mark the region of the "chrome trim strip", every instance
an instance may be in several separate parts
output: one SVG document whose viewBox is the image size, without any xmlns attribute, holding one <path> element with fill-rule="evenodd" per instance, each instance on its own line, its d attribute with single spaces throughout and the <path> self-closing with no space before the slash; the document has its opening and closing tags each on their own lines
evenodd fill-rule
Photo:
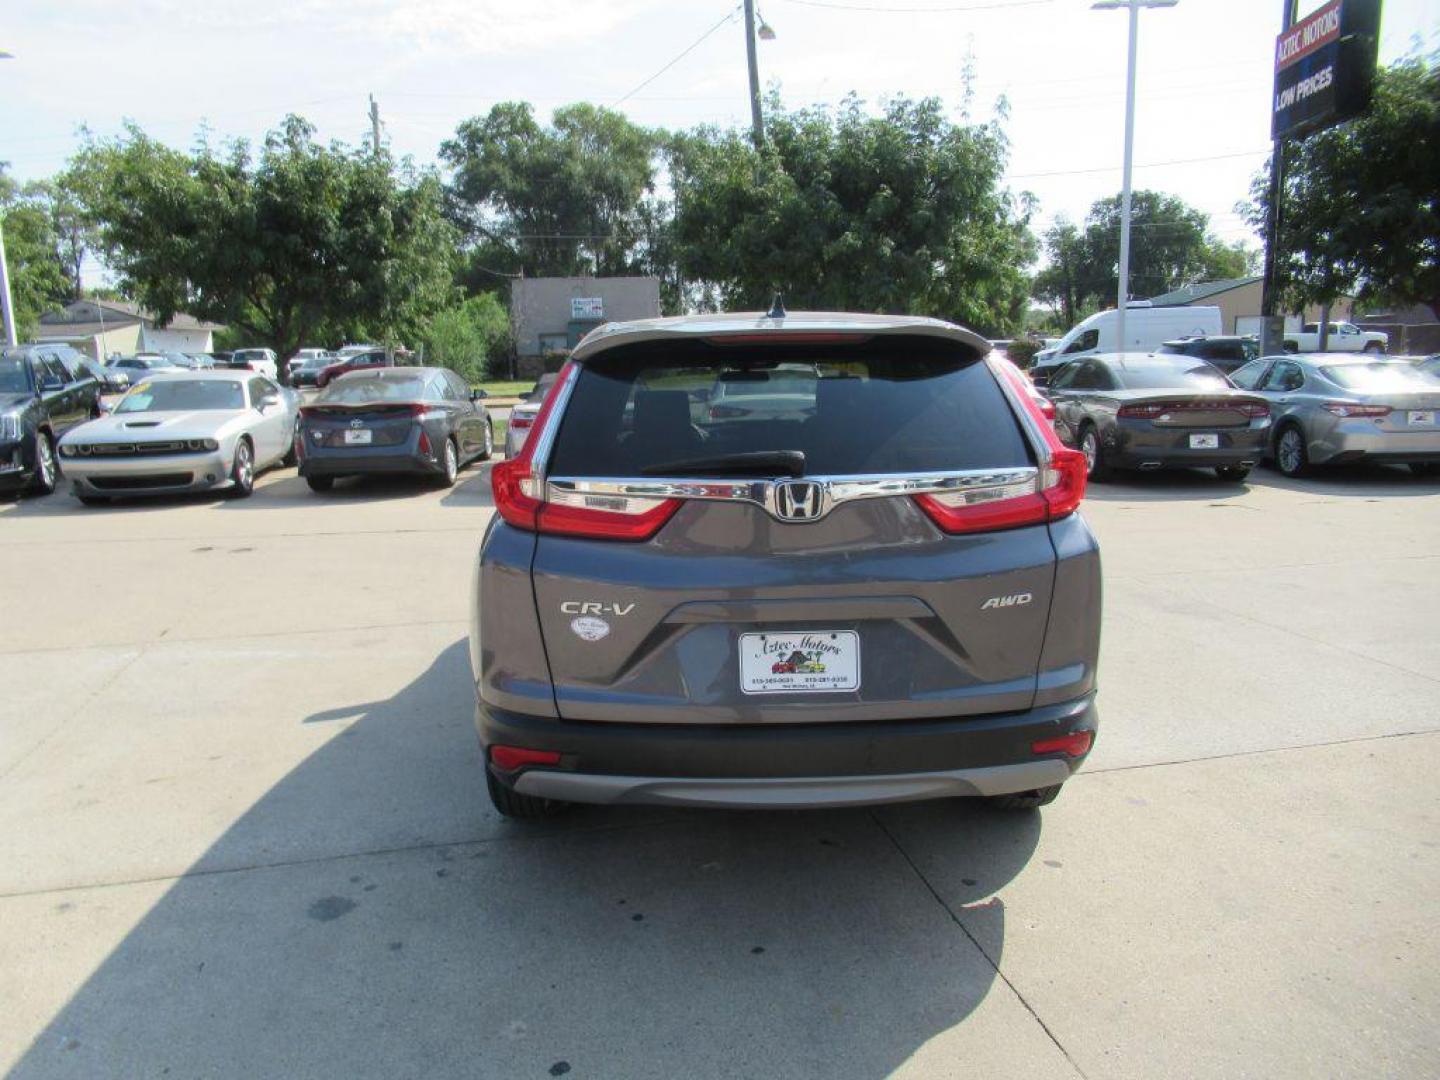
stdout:
<svg viewBox="0 0 1440 1080">
<path fill-rule="evenodd" d="M 569 364 L 567 375 L 558 388 L 555 404 L 548 416 L 544 427 L 529 436 L 536 440 L 531 458 L 531 478 L 536 484 L 536 491 L 545 480 L 548 461 L 558 434 L 559 425 L 577 380 L 580 368 L 578 364 Z"/>
<path fill-rule="evenodd" d="M 1041 470 L 1031 466 L 1004 469 L 962 470 L 935 473 L 813 476 L 803 477 L 805 481 L 821 485 L 824 494 L 820 514 L 804 520 L 819 520 L 838 504 L 862 499 L 927 494 L 967 494 L 1003 497 L 1037 491 Z M 577 506 L 584 496 L 662 500 L 672 498 L 747 502 L 761 507 L 778 520 L 787 520 L 779 505 L 778 494 L 782 486 L 796 479 L 789 476 L 763 479 L 721 480 L 694 478 L 588 478 L 558 477 L 547 480 L 546 495 Z"/>
</svg>

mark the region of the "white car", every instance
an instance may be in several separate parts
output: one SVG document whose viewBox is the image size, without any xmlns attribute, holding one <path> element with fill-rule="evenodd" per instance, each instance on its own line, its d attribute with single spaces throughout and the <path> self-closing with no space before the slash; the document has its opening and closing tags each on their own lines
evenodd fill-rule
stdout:
<svg viewBox="0 0 1440 1080">
<path fill-rule="evenodd" d="M 231 356 L 231 365 L 247 364 L 250 370 L 257 372 L 271 379 L 276 379 L 278 375 L 278 366 L 275 352 L 267 348 L 247 348 L 234 351 Z"/>
<path fill-rule="evenodd" d="M 238 371 L 162 373 L 137 382 L 107 416 L 76 426 L 61 437 L 59 449 L 63 475 L 71 484 L 73 493 L 86 505 L 102 504 L 113 497 L 220 489 L 237 498 L 250 495 L 256 474 L 272 465 L 292 462 L 298 419 L 299 396 L 262 375 Z"/>
</svg>

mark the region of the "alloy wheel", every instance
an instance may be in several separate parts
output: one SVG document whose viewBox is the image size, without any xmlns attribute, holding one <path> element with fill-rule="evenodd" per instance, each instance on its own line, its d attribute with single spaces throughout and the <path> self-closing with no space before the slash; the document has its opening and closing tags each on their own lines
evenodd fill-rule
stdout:
<svg viewBox="0 0 1440 1080">
<path fill-rule="evenodd" d="M 447 482 L 453 483 L 458 474 L 458 462 L 454 443 L 447 440 L 445 450 L 444 467 Z"/>
<path fill-rule="evenodd" d="M 1081 440 L 1081 449 L 1086 461 L 1087 474 L 1093 473 L 1098 455 L 1098 443 L 1094 430 L 1087 430 Z"/>
<path fill-rule="evenodd" d="M 54 489 L 56 481 L 56 463 L 53 448 L 49 439 L 42 431 L 36 435 L 37 442 L 36 446 L 38 479 L 43 490 L 48 492 Z"/>
<path fill-rule="evenodd" d="M 1277 454 L 1282 473 L 1293 474 L 1301 468 L 1303 457 L 1303 448 L 1299 432 L 1293 428 L 1289 428 L 1281 436 Z"/>
</svg>

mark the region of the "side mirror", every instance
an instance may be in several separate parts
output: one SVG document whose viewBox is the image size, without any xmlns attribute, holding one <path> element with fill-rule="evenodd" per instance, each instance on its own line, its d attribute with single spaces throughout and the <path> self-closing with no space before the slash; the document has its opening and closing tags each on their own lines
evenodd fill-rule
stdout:
<svg viewBox="0 0 1440 1080">
<path fill-rule="evenodd" d="M 482 400 L 488 397 L 488 392 L 481 388 L 472 388 L 470 395 L 470 400 L 473 402 Z"/>
<path fill-rule="evenodd" d="M 280 404 L 280 397 L 276 394 L 268 394 L 261 398 L 257 406 L 260 411 L 263 411 L 271 406 Z"/>
</svg>

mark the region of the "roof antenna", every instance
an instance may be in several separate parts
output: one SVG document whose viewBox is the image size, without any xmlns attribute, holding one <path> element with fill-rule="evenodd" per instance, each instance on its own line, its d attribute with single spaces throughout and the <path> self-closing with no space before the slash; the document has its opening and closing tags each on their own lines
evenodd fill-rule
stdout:
<svg viewBox="0 0 1440 1080">
<path fill-rule="evenodd" d="M 781 293 L 777 291 L 774 296 L 771 308 L 765 317 L 768 319 L 786 319 L 787 313 L 783 304 Z"/>
</svg>

